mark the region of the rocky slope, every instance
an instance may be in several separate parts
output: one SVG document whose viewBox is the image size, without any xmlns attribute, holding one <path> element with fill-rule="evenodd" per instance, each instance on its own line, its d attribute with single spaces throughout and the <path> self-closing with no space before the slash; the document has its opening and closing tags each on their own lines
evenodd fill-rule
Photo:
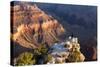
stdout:
<svg viewBox="0 0 100 67">
<path fill-rule="evenodd" d="M 12 31 L 13 40 L 21 45 L 21 46 L 29 48 L 37 48 L 41 43 L 45 43 L 49 46 L 53 44 L 55 41 L 59 41 L 59 38 L 65 31 L 62 25 L 55 19 L 51 16 L 46 14 L 46 13 L 37 7 L 37 5 L 33 4 L 35 5 L 23 4 L 19 4 L 21 5 L 16 5 L 12 7 L 11 8 L 12 14 L 11 12 L 12 22 L 11 24 L 13 24 Z"/>
</svg>

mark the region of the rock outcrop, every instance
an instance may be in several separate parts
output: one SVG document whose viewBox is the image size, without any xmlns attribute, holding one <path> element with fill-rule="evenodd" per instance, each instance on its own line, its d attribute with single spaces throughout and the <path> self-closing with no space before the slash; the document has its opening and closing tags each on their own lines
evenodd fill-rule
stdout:
<svg viewBox="0 0 100 67">
<path fill-rule="evenodd" d="M 76 37 L 69 37 L 66 41 L 66 42 L 61 43 L 57 43 L 52 46 L 50 52 L 53 58 L 52 59 L 49 63 L 48 61 L 48 64 L 53 63 L 66 63 L 66 60 L 68 60 L 68 62 L 83 62 L 85 60 L 85 56 L 83 54 L 80 50 L 80 45 L 78 41 L 78 38 Z"/>
</svg>

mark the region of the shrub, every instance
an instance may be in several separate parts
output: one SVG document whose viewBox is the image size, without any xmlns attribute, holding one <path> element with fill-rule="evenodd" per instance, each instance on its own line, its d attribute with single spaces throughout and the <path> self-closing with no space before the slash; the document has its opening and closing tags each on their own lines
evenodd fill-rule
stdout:
<svg viewBox="0 0 100 67">
<path fill-rule="evenodd" d="M 68 60 L 71 62 L 80 62 L 84 61 L 85 57 L 83 55 L 80 51 L 74 50 L 76 51 L 71 52 L 68 57 Z"/>
<path fill-rule="evenodd" d="M 32 53 L 28 52 L 25 52 L 21 54 L 20 55 L 17 59 L 16 61 L 16 65 L 31 65 L 36 63 L 34 62 L 36 62 L 34 57 Z"/>
</svg>

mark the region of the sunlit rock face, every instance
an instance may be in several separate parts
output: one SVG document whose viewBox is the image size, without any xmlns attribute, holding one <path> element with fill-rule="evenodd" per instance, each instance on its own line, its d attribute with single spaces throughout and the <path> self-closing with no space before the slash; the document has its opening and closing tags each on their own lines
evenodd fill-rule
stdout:
<svg viewBox="0 0 100 67">
<path fill-rule="evenodd" d="M 50 15 L 47 15 L 45 12 L 38 8 L 39 7 L 35 4 L 33 5 L 25 4 L 19 4 L 21 5 L 16 5 L 10 8 L 12 8 L 11 12 L 12 11 L 11 15 L 13 19 L 12 18 L 13 30 L 12 28 L 13 39 L 14 41 L 19 43 L 21 46 L 29 48 L 37 48 L 39 44 L 43 43 L 43 42 L 47 44 L 49 46 L 51 46 L 54 42 L 59 40 L 59 36 L 63 35 L 63 34 L 65 31 L 62 25 L 55 19 Z"/>
</svg>

